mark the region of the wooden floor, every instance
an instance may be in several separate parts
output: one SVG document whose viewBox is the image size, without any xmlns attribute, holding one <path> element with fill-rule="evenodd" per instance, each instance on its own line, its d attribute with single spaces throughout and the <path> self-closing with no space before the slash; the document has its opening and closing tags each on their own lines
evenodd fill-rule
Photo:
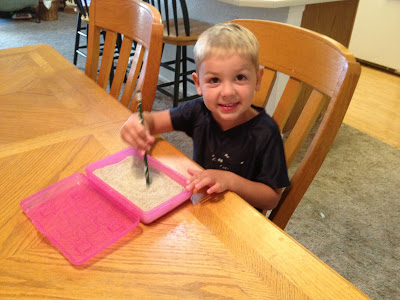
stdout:
<svg viewBox="0 0 400 300">
<path fill-rule="evenodd" d="M 394 75 L 368 67 L 362 65 L 362 72 L 356 89 L 346 115 L 344 119 L 344 123 L 372 136 L 379 139 L 384 142 L 394 146 L 400 149 L 400 76 Z"/>
</svg>

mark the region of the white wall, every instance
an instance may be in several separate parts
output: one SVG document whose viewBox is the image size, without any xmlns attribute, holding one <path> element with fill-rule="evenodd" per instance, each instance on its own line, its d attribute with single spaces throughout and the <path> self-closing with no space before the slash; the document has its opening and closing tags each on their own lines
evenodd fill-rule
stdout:
<svg viewBox="0 0 400 300">
<path fill-rule="evenodd" d="M 400 72 L 400 0 L 360 0 L 357 12 L 354 26 L 349 46 L 349 50 L 358 58 L 387 67 L 394 69 Z"/>
</svg>

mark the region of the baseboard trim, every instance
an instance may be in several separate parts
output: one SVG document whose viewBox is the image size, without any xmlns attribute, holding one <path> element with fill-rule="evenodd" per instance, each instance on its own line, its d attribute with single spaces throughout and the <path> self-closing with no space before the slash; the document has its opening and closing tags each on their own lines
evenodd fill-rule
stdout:
<svg viewBox="0 0 400 300">
<path fill-rule="evenodd" d="M 356 58 L 357 61 L 361 64 L 377 69 L 394 75 L 400 76 L 400 70 L 398 70 L 391 68 L 378 64 L 368 61 L 362 59 Z"/>
</svg>

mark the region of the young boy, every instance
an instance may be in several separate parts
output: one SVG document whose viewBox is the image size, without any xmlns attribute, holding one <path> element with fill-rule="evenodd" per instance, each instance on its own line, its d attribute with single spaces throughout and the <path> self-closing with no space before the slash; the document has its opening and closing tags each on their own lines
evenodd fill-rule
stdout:
<svg viewBox="0 0 400 300">
<path fill-rule="evenodd" d="M 283 146 L 279 130 L 275 122 L 266 114 L 264 109 L 252 106 L 254 94 L 259 89 L 263 71 L 258 62 L 258 41 L 250 31 L 239 25 L 231 23 L 222 23 L 211 27 L 200 36 L 194 48 L 194 56 L 196 64 L 196 72 L 192 74 L 198 93 L 202 98 L 193 100 L 173 109 L 159 112 L 144 113 L 144 126 L 140 124 L 138 115 L 134 113 L 121 129 L 121 135 L 124 141 L 142 151 L 149 151 L 155 139 L 152 135 L 177 130 L 186 132 L 193 140 L 193 159 L 206 170 L 187 170 L 191 177 L 188 179 L 186 189 L 191 190 L 207 187 L 207 194 L 219 193 L 229 190 L 235 192 L 253 206 L 259 209 L 273 209 L 279 202 L 283 188 L 289 185 Z"/>
</svg>

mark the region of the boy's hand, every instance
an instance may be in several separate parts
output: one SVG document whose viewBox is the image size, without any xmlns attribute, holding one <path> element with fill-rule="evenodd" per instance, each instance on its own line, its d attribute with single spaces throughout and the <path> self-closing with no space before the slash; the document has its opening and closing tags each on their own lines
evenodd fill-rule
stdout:
<svg viewBox="0 0 400 300">
<path fill-rule="evenodd" d="M 150 151 L 151 147 L 155 140 L 155 139 L 149 132 L 147 123 L 145 120 L 143 125 L 141 124 L 140 119 L 137 112 L 130 117 L 122 127 L 120 132 L 122 138 L 125 142 L 139 150 L 140 153 L 144 154 L 145 151 Z"/>
<path fill-rule="evenodd" d="M 198 170 L 188 169 L 188 173 L 192 176 L 187 180 L 187 184 L 186 189 L 188 190 L 192 190 L 196 188 L 198 191 L 204 187 L 208 186 L 207 193 L 209 194 L 216 193 L 220 193 L 225 191 L 229 189 L 229 185 L 230 181 L 229 176 L 230 172 L 219 170 L 209 169 L 200 171 Z"/>
</svg>

